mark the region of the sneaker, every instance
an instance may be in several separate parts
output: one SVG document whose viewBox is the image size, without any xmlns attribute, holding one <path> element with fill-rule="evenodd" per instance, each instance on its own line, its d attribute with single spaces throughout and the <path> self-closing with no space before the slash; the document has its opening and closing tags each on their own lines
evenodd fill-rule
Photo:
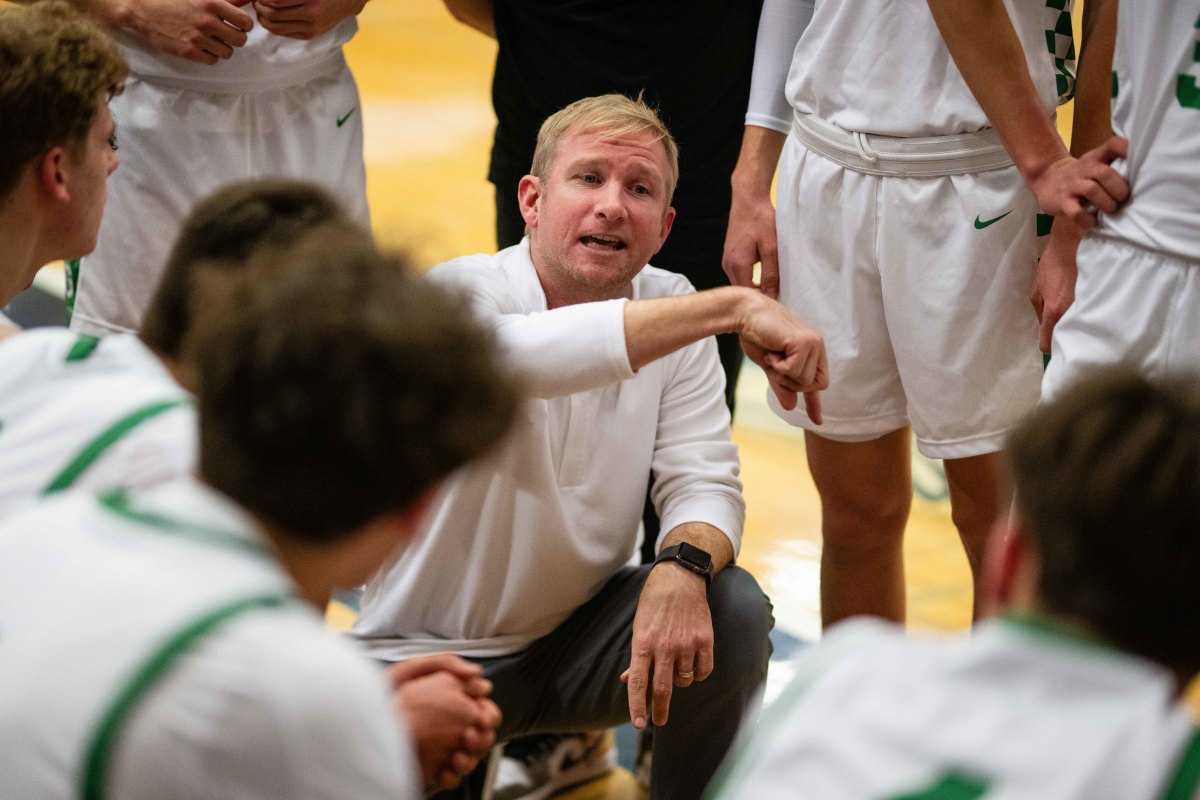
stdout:
<svg viewBox="0 0 1200 800">
<path fill-rule="evenodd" d="M 542 800 L 563 789 L 587 782 L 606 774 L 616 765 L 617 757 L 614 737 L 611 730 L 594 733 L 549 734 L 522 737 L 511 741 L 505 745 L 492 796 L 496 800 Z"/>
</svg>

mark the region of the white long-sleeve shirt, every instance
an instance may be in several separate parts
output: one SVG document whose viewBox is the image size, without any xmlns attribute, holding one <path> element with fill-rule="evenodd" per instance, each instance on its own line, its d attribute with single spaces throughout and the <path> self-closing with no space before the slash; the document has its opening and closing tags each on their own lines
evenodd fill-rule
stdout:
<svg viewBox="0 0 1200 800">
<path fill-rule="evenodd" d="M 653 497 L 664 535 L 684 522 L 707 522 L 722 531 L 738 551 L 744 515 L 736 447 L 732 444 L 715 341 L 710 338 L 688 346 L 633 372 L 625 349 L 624 300 L 575 305 L 549 310 L 525 241 L 494 255 L 465 256 L 435 267 L 430 279 L 467 290 L 477 315 L 493 330 L 502 355 L 532 396 L 521 408 L 514 430 L 493 455 L 458 472 L 445 486 L 415 543 L 388 563 L 369 584 L 354 632 L 375 657 L 398 660 L 429 652 L 452 651 L 475 657 L 514 653 L 555 628 L 602 587 L 633 555 L 649 475 L 656 475 Z M 693 290 L 684 277 L 647 266 L 634 280 L 631 299 L 677 295 Z"/>
</svg>

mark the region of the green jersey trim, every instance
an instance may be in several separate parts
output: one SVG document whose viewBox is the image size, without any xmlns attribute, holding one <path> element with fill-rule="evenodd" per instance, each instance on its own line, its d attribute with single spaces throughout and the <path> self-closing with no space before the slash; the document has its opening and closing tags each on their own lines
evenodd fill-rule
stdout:
<svg viewBox="0 0 1200 800">
<path fill-rule="evenodd" d="M 220 606 L 193 620 L 171 636 L 140 665 L 102 715 L 86 749 L 79 789 L 80 800 L 102 800 L 106 795 L 106 785 L 114 751 L 126 722 L 139 705 L 184 655 L 205 637 L 231 618 L 256 610 L 281 608 L 292 599 L 279 593 L 248 597 Z"/>
<path fill-rule="evenodd" d="M 64 296 L 67 324 L 71 322 L 77 295 L 81 265 L 81 259 L 69 259 L 64 262 Z"/>
<path fill-rule="evenodd" d="M 989 787 L 989 782 L 981 778 L 961 772 L 952 771 L 943 775 L 927 788 L 916 792 L 895 797 L 891 800 L 977 800 L 985 795 Z"/>
<path fill-rule="evenodd" d="M 1164 800 L 1190 800 L 1195 796 L 1200 785 L 1200 731 L 1194 731 L 1191 739 L 1185 749 L 1175 773 L 1164 795 Z"/>
<path fill-rule="evenodd" d="M 131 521 L 202 544 L 246 553 L 265 559 L 274 560 L 274 556 L 269 548 L 264 545 L 234 533 L 212 528 L 204 527 L 151 512 L 133 508 L 129 503 L 129 499 L 120 492 L 110 492 L 99 496 L 99 503 L 110 512 Z"/>
<path fill-rule="evenodd" d="M 85 360 L 92 355 L 99 345 L 100 339 L 95 336 L 84 334 L 78 337 L 65 358 L 66 363 L 76 362 Z"/>
<path fill-rule="evenodd" d="M 172 409 L 185 405 L 188 401 L 183 399 L 165 400 L 144 406 L 127 415 L 102 432 L 79 453 L 42 491 L 41 495 L 50 495 L 67 489 L 111 447 L 129 432 L 146 421 Z M 77 349 L 84 339 L 93 337 L 82 337 L 73 350 Z"/>
</svg>

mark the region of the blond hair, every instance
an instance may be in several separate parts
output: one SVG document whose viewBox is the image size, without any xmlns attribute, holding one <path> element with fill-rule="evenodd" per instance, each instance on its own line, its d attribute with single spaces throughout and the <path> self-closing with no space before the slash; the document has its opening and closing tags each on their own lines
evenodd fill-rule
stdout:
<svg viewBox="0 0 1200 800">
<path fill-rule="evenodd" d="M 0 5 L 0 198 L 13 190 L 27 164 L 58 145 L 78 154 L 104 99 L 121 92 L 128 69 L 114 41 L 100 26 L 61 0 L 53 0 L 26 7 Z"/>
<path fill-rule="evenodd" d="M 560 140 L 568 133 L 600 135 L 604 140 L 648 133 L 663 145 L 668 164 L 667 187 L 668 203 L 673 194 L 679 178 L 678 146 L 656 111 L 644 102 L 640 93 L 636 100 L 620 94 L 608 94 L 581 99 L 568 105 L 546 119 L 539 130 L 530 173 L 543 180 L 547 177 Z"/>
</svg>

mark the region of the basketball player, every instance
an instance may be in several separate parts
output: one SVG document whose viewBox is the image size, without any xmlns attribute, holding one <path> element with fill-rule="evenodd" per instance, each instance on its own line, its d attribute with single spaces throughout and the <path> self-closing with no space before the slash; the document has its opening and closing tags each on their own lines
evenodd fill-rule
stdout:
<svg viewBox="0 0 1200 800">
<path fill-rule="evenodd" d="M 838 626 L 797 664 L 797 678 L 741 747 L 712 797 L 722 800 L 794 798 L 1024 798 L 1044 800 L 1103 797 L 1139 800 L 1200 798 L 1200 734 L 1178 698 L 1200 667 L 1200 608 L 1193 589 L 1200 560 L 1200 384 L 1193 380 L 1153 384 L 1129 371 L 1082 380 L 1014 430 L 1008 444 L 1016 487 L 1016 514 L 999 522 L 990 547 L 985 591 L 990 605 L 1001 614 L 980 624 L 971 636 L 940 640 L 909 638 L 897 626 L 862 618 Z"/>
<path fill-rule="evenodd" d="M 953 517 L 977 583 L 990 522 L 1007 503 L 996 457 L 1006 432 L 1036 402 L 1041 374 L 1037 321 L 1026 300 L 1037 261 L 1037 204 L 953 61 L 928 8 L 920 3 L 766 0 L 762 15 L 750 108 L 734 188 L 724 265 L 736 284 L 751 285 L 753 263 L 762 261 L 761 288 L 816 325 L 830 342 L 831 389 L 824 399 L 824 424 L 818 428 L 801 407 L 788 411 L 772 401 L 775 413 L 806 430 L 806 452 L 823 507 L 822 616 L 825 625 L 859 613 L 902 621 L 906 611 L 901 542 L 911 503 L 910 438 L 928 457 L 944 459 Z M 1020 69 L 1034 75 L 1038 113 L 1048 121 L 1071 89 L 1069 8 L 1010 3 Z M 771 207 L 770 186 L 778 164 L 778 209 Z"/>
</svg>

